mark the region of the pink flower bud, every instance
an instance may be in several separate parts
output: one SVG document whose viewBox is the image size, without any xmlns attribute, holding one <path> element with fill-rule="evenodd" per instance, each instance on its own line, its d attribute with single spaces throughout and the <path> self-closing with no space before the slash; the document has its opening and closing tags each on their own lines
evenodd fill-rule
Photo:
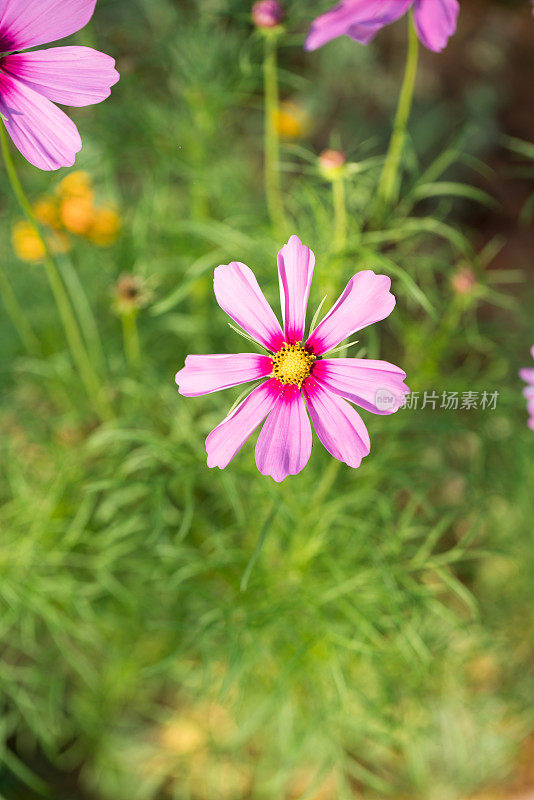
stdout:
<svg viewBox="0 0 534 800">
<path fill-rule="evenodd" d="M 472 292 L 476 284 L 476 277 L 473 271 L 468 266 L 460 269 L 453 275 L 451 280 L 452 286 L 455 292 L 460 295 L 466 295 Z"/>
<path fill-rule="evenodd" d="M 346 157 L 344 152 L 338 150 L 326 149 L 319 155 L 319 160 L 320 166 L 323 170 L 328 172 L 339 169 L 346 163 Z"/>
<path fill-rule="evenodd" d="M 277 0 L 259 0 L 252 6 L 252 18 L 255 25 L 259 28 L 272 28 L 278 26 L 281 22 L 283 18 L 282 8 Z"/>
</svg>

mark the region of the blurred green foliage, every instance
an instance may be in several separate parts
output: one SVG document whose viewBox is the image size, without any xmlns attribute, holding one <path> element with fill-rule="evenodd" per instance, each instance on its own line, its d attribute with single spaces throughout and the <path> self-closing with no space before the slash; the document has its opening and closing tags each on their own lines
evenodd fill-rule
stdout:
<svg viewBox="0 0 534 800">
<path fill-rule="evenodd" d="M 371 266 L 391 276 L 398 305 L 388 322 L 362 332 L 358 352 L 403 365 L 412 391 L 499 391 L 497 410 L 402 410 L 393 417 L 366 416 L 373 452 L 357 472 L 335 462 L 316 444 L 305 472 L 278 485 L 257 473 L 249 443 L 225 472 L 206 468 L 203 438 L 225 414 L 240 390 L 193 400 L 179 397 L 172 380 L 188 352 L 231 352 L 242 346 L 212 297 L 211 274 L 217 264 L 239 259 L 252 267 L 276 308 L 275 255 L 282 242 L 269 228 L 262 189 L 261 43 L 242 0 L 179 3 L 168 0 L 101 0 L 93 23 L 76 40 L 117 55 L 122 78 L 107 103 L 75 114 L 85 142 L 78 162 L 123 214 L 123 235 L 114 247 L 103 251 L 81 240 L 62 264 L 87 339 L 103 357 L 95 360 L 117 417 L 100 426 L 69 358 L 41 267 L 17 263 L 8 240 L 17 215 L 3 173 L 0 236 L 3 266 L 40 339 L 42 355 L 26 356 L 6 316 L 1 317 L 0 610 L 0 794 L 10 800 L 37 797 L 125 800 L 395 797 L 454 800 L 512 775 L 521 743 L 532 730 L 533 601 L 532 448 L 517 369 L 525 364 L 534 337 L 526 262 L 494 266 L 504 241 L 476 233 L 466 222 L 476 206 L 496 203 L 484 187 L 484 156 L 499 140 L 497 95 L 475 102 L 476 87 L 456 105 L 424 84 L 440 58 L 426 62 L 410 131 L 401 202 L 379 228 L 369 218 L 399 81 L 378 50 L 340 41 L 310 56 L 300 49 L 310 8 L 292 3 L 280 59 L 281 96 L 303 105 L 313 122 L 308 137 L 284 146 L 284 195 L 291 228 L 315 251 L 318 262 L 310 307 L 317 307 L 326 287 L 338 291 L 356 270 Z M 345 147 L 353 167 L 346 185 L 350 227 L 344 254 L 333 254 L 331 189 L 316 169 L 316 153 L 329 143 Z M 128 364 L 114 298 L 116 280 L 127 272 L 147 286 L 149 304 L 138 313 L 142 362 L 138 371 Z M 52 189 L 57 176 L 37 172 L 17 161 L 32 196 Z M 473 280 L 468 292 L 456 292 L 450 279 L 466 270 Z M 267 539 L 254 564 L 249 563 L 262 532 Z M 394 62 L 402 64 L 402 37 Z"/>
</svg>

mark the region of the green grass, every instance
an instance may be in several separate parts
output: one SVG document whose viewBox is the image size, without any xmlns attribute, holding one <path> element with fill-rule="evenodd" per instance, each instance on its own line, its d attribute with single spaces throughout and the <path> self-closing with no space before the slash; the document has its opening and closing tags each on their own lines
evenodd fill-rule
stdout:
<svg viewBox="0 0 534 800">
<path fill-rule="evenodd" d="M 73 298 L 115 418 L 102 425 L 70 359 L 42 268 L 18 263 L 9 244 L 10 226 L 19 216 L 3 173 L 0 235 L 3 267 L 41 342 L 42 356 L 26 355 L 8 319 L 2 316 L 0 511 L 0 794 L 9 800 L 37 796 L 120 800 L 396 797 L 452 800 L 509 778 L 532 721 L 532 441 L 517 373 L 534 339 L 524 264 L 510 263 L 508 271 L 487 270 L 498 241 L 484 248 L 464 220 L 475 204 L 489 200 L 474 189 L 478 137 L 463 138 L 444 101 L 419 99 L 414 110 L 400 204 L 379 227 L 370 217 L 397 87 L 375 50 L 340 41 L 315 55 L 303 55 L 298 25 L 310 12 L 296 3 L 281 54 L 282 96 L 298 96 L 313 113 L 313 137 L 284 149 L 283 185 L 289 228 L 314 249 L 318 261 L 310 308 L 330 290 L 325 310 L 356 270 L 371 267 L 391 276 L 398 305 L 388 321 L 361 332 L 355 352 L 403 365 L 412 391 L 500 391 L 496 411 L 401 410 L 391 418 L 362 413 L 371 433 L 372 453 L 356 472 L 332 460 L 316 441 L 305 472 L 278 485 L 257 473 L 250 442 L 225 471 L 207 469 L 203 439 L 227 412 L 240 390 L 189 400 L 178 395 L 173 379 L 188 352 L 231 352 L 244 347 L 212 297 L 212 268 L 235 259 L 249 264 L 277 308 L 276 253 L 283 242 L 269 226 L 261 183 L 261 41 L 250 31 L 247 3 L 178 6 L 164 0 L 99 2 L 94 25 L 77 38 L 118 56 L 123 79 L 103 105 L 74 114 L 85 143 L 77 165 L 91 172 L 100 196 L 119 203 L 124 231 L 115 247 L 101 250 L 80 239 L 63 265 L 80 279 Z M 315 168 L 315 153 L 337 136 L 357 167 L 346 181 L 350 230 L 344 253 L 332 253 L 332 191 Z M 114 282 L 127 271 L 146 281 L 151 300 L 138 316 L 142 361 L 138 372 L 127 362 L 119 318 L 113 308 Z M 31 197 L 51 188 L 57 179 L 16 161 Z M 470 296 L 456 296 L 449 281 L 457 268 L 473 268 L 479 283 Z M 366 103 L 378 96 L 381 113 L 377 122 L 366 113 Z M 478 121 L 487 133 L 494 117 Z"/>
</svg>

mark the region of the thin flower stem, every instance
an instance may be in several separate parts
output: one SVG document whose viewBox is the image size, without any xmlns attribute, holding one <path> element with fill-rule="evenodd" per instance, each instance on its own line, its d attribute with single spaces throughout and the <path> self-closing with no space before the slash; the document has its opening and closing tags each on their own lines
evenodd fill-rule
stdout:
<svg viewBox="0 0 534 800">
<path fill-rule="evenodd" d="M 419 43 L 411 12 L 409 18 L 409 38 L 405 72 L 395 119 L 393 131 L 378 189 L 378 201 L 379 211 L 382 212 L 397 200 L 399 191 L 399 170 L 405 139 L 407 126 L 411 110 L 417 71 Z"/>
<path fill-rule="evenodd" d="M 333 240 L 334 250 L 337 252 L 343 251 L 346 247 L 348 226 L 346 202 L 346 196 L 344 178 L 342 174 L 338 174 L 332 181 L 333 202 L 334 212 L 334 236 Z"/>
<path fill-rule="evenodd" d="M 37 355 L 41 350 L 39 341 L 34 332 L 23 310 L 18 301 L 11 285 L 3 269 L 0 266 L 0 293 L 5 309 L 25 348 L 30 355 Z"/>
<path fill-rule="evenodd" d="M 34 215 L 15 168 L 10 149 L 4 124 L 0 124 L 0 144 L 3 158 L 10 185 L 23 213 L 28 221 L 36 230 L 43 244 L 45 251 L 44 265 L 46 273 L 58 310 L 72 357 L 87 391 L 97 410 L 102 420 L 112 419 L 113 413 L 109 403 L 105 401 L 102 395 L 102 388 L 88 355 L 67 293 L 54 258 L 43 235 L 39 224 Z"/>
<path fill-rule="evenodd" d="M 267 535 L 278 510 L 278 504 L 276 499 L 269 514 L 262 527 L 256 547 L 251 556 L 246 567 L 240 582 L 240 589 L 242 593 L 246 591 L 251 574 L 263 548 Z"/>
<path fill-rule="evenodd" d="M 137 322 L 137 313 L 134 309 L 134 311 L 127 313 L 121 315 L 123 334 L 124 347 L 127 361 L 129 365 L 133 370 L 137 371 L 141 364 L 141 353 Z"/>
<path fill-rule="evenodd" d="M 264 87 L 264 181 L 267 206 L 273 228 L 278 232 L 284 232 L 285 226 L 285 219 L 281 191 L 280 168 L 280 144 L 277 126 L 277 115 L 279 108 L 279 99 L 277 65 L 277 44 L 279 33 L 278 29 L 268 29 L 263 32 L 264 40 L 264 60 L 263 65 Z"/>
</svg>

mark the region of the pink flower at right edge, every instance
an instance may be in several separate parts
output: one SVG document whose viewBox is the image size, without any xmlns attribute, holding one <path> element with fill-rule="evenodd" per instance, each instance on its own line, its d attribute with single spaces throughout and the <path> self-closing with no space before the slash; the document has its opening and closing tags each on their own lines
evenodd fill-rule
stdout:
<svg viewBox="0 0 534 800">
<path fill-rule="evenodd" d="M 448 40 L 456 31 L 459 8 L 458 0 L 343 0 L 330 10 L 316 18 L 312 24 L 305 45 L 305 50 L 314 50 L 340 36 L 345 35 L 362 44 L 368 44 L 380 29 L 397 20 L 413 8 L 413 16 L 416 32 L 423 45 L 434 52 L 440 52 L 446 47 Z"/>
<path fill-rule="evenodd" d="M 528 427 L 534 430 L 534 367 L 530 368 L 524 368 L 519 371 L 519 377 L 527 383 L 527 387 L 523 391 L 524 396 L 527 398 L 527 409 L 530 415 L 527 423 Z M 534 345 L 531 349 L 531 354 L 534 360 Z"/>
<path fill-rule="evenodd" d="M 242 263 L 235 262 L 217 267 L 214 276 L 214 291 L 220 307 L 266 350 L 268 354 L 189 355 L 182 370 L 175 376 L 180 393 L 187 397 L 198 396 L 252 381 L 263 381 L 207 436 L 208 467 L 225 468 L 260 424 L 266 419 L 257 441 L 255 454 L 258 470 L 278 482 L 299 472 L 307 465 L 312 449 L 312 432 L 308 411 L 318 437 L 330 454 L 355 469 L 370 452 L 370 439 L 364 423 L 351 403 L 375 414 L 389 414 L 398 410 L 410 390 L 403 381 L 406 375 L 400 368 L 384 361 L 355 358 L 323 358 L 326 354 L 354 333 L 388 316 L 394 308 L 396 298 L 389 292 L 391 280 L 366 269 L 354 275 L 333 307 L 303 343 L 307 307 L 315 260 L 313 252 L 293 235 L 278 254 L 278 270 L 284 329 L 279 323 L 250 269 Z"/>
<path fill-rule="evenodd" d="M 109 96 L 111 87 L 120 79 L 113 58 L 89 47 L 81 46 L 66 46 L 28 52 L 15 52 L 59 40 L 83 28 L 92 17 L 97 0 L 0 0 L 0 113 L 7 131 L 16 147 L 31 164 L 43 170 L 54 170 L 74 164 L 76 154 L 83 145 L 75 124 L 54 103 L 80 107 L 102 102 Z"/>
</svg>

